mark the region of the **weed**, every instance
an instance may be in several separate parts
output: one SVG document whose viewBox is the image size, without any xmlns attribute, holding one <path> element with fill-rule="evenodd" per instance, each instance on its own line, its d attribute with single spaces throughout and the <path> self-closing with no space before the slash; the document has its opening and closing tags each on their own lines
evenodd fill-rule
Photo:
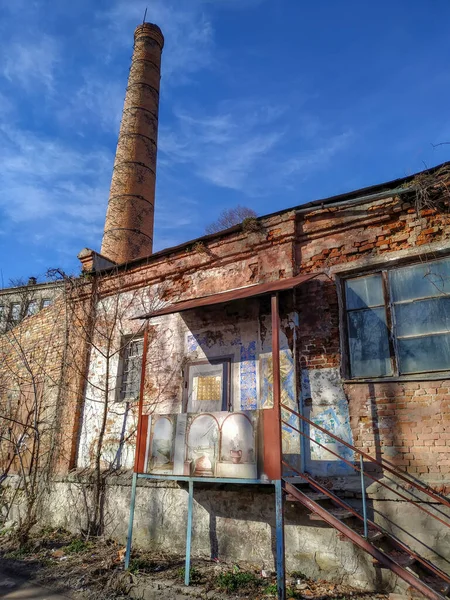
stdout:
<svg viewBox="0 0 450 600">
<path fill-rule="evenodd" d="M 74 539 L 64 548 L 67 553 L 79 553 L 84 552 L 88 550 L 92 547 L 92 543 L 84 541 L 85 540 L 79 539 Z"/>
<path fill-rule="evenodd" d="M 195 567 L 191 567 L 190 570 L 189 575 L 190 579 L 189 579 L 191 584 L 197 584 L 201 582 L 202 580 L 202 575 L 199 570 Z M 185 568 L 183 567 L 179 569 L 178 569 L 177 573 L 178 577 L 184 581 L 185 575 Z"/>
<path fill-rule="evenodd" d="M 237 572 L 220 573 L 217 578 L 217 583 L 219 588 L 224 589 L 229 593 L 244 588 L 254 588 L 262 585 L 262 580 L 253 573 L 237 571 Z"/>
<path fill-rule="evenodd" d="M 264 592 L 266 595 L 273 596 L 277 597 L 277 584 L 275 583 L 271 584 L 264 589 Z M 292 589 L 288 587 L 287 589 L 286 587 L 286 598 L 299 598 L 300 596 L 296 594 L 296 592 Z"/>
<path fill-rule="evenodd" d="M 260 228 L 260 224 L 256 217 L 246 217 L 242 222 L 242 230 L 246 232 L 251 232 L 258 231 Z"/>
<path fill-rule="evenodd" d="M 140 557 L 131 558 L 129 565 L 129 570 L 132 574 L 136 574 L 140 572 L 146 572 L 151 571 L 153 565 L 149 561 L 144 558 Z"/>
<path fill-rule="evenodd" d="M 193 243 L 192 250 L 193 252 L 202 253 L 207 253 L 207 249 L 205 245 L 202 241 L 199 241 L 194 244 Z"/>
<path fill-rule="evenodd" d="M 33 552 L 33 547 L 29 544 L 24 544 L 17 548 L 18 549 L 12 551 L 5 554 L 5 558 L 12 559 L 20 559 L 28 555 Z"/>
</svg>

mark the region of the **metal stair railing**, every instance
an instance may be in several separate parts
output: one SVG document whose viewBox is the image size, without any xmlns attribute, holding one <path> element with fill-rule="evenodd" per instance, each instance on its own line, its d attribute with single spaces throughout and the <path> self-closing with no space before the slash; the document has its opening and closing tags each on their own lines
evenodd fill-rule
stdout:
<svg viewBox="0 0 450 600">
<path fill-rule="evenodd" d="M 450 576 L 437 567 L 412 549 L 393 534 L 380 525 L 367 518 L 367 525 L 379 532 L 380 532 L 392 542 L 396 546 L 401 550 L 407 553 L 427 569 L 446 582 L 450 584 Z M 293 471 L 311 486 L 315 488 L 318 492 L 327 496 L 334 502 L 353 514 L 359 521 L 364 521 L 364 517 L 352 506 L 315 480 L 306 473 L 302 473 L 283 459 L 282 464 Z M 369 539 L 369 535 L 364 535 L 365 539 Z M 285 478 L 284 481 L 289 482 Z"/>
<path fill-rule="evenodd" d="M 351 450 L 363 458 L 395 476 L 420 492 L 430 497 L 438 503 L 450 509 L 450 501 L 427 486 L 423 482 L 419 483 L 404 471 L 400 470 L 391 463 L 383 459 L 378 460 L 332 433 L 328 430 L 315 423 L 283 403 L 281 407 L 297 417 L 302 421 L 315 428 Z M 282 424 L 294 430 L 304 437 L 308 439 L 335 456 L 350 466 L 356 471 L 361 472 L 362 462 L 360 460 L 360 467 L 328 448 L 299 429 L 295 427 L 283 419 L 281 419 Z M 413 504 L 446 526 L 450 528 L 450 523 L 441 519 L 436 515 L 430 512 L 419 504 L 392 488 L 369 473 L 365 471 L 364 475 L 396 494 L 403 499 Z M 405 491 L 410 493 L 405 487 L 396 482 L 396 485 Z M 439 513 L 444 515 L 450 519 L 445 513 Z"/>
<path fill-rule="evenodd" d="M 379 562 L 391 570 L 431 600 L 443 599 L 442 595 L 422 581 L 404 567 L 396 562 L 392 557 L 370 543 L 368 532 L 369 526 L 387 538 L 394 547 L 408 555 L 422 567 L 440 579 L 448 588 L 450 584 L 450 576 L 413 550 L 393 534 L 374 522 L 367 518 L 366 494 L 364 478 L 368 477 L 425 513 L 445 526 L 450 528 L 450 522 L 444 520 L 439 516 L 431 512 L 421 504 L 388 485 L 370 473 L 364 473 L 364 458 L 395 476 L 416 490 L 430 497 L 442 506 L 450 507 L 450 502 L 422 482 L 418 482 L 407 473 L 398 469 L 395 465 L 385 460 L 378 460 L 305 417 L 288 406 L 281 404 L 281 408 L 286 410 L 310 426 L 314 427 L 360 456 L 359 467 L 357 461 L 352 462 L 319 442 L 300 429 L 281 418 L 281 423 L 317 445 L 348 465 L 361 474 L 361 487 L 363 515 L 350 505 L 323 486 L 307 473 L 301 472 L 284 460 L 282 460 L 282 465 L 298 475 L 303 480 L 320 493 L 325 495 L 333 502 L 348 511 L 355 517 L 363 522 L 364 528 L 363 536 L 346 525 L 326 509 L 293 486 L 288 477 L 283 477 L 284 490 L 306 506 L 339 531 L 357 545 L 368 552 Z M 413 493 L 396 481 L 395 485 L 407 493 Z M 450 519 L 446 513 L 439 511 L 440 515 Z"/>
<path fill-rule="evenodd" d="M 325 521 L 373 557 L 374 559 L 397 575 L 421 593 L 430 600 L 444 600 L 445 597 L 422 581 L 397 562 L 388 554 L 376 547 L 368 540 L 353 530 L 316 502 L 312 500 L 305 494 L 284 479 L 285 490 L 305 506 L 320 516 Z"/>
</svg>

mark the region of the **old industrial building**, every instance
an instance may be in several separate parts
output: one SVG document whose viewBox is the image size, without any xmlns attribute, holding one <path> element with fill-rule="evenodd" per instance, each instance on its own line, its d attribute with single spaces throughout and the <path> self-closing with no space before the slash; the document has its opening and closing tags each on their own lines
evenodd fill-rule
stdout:
<svg viewBox="0 0 450 600">
<path fill-rule="evenodd" d="M 283 597 L 283 569 L 297 569 L 312 576 L 343 579 L 366 588 L 411 586 L 429 598 L 441 598 L 449 592 L 450 488 L 450 262 L 449 191 L 450 163 L 411 176 L 270 214 L 160 252 L 152 253 L 160 70 L 163 36 L 158 27 L 145 22 L 137 31 L 117 149 L 101 253 L 86 248 L 79 254 L 84 276 L 60 284 L 64 290 L 52 305 L 23 321 L 0 337 L 0 392 L 18 414 L 38 397 L 45 434 L 41 450 L 54 481 L 42 501 L 39 519 L 74 528 L 97 519 L 110 534 L 134 544 L 225 560 L 249 560 L 279 572 L 279 597 Z M 0 446 L 10 479 L 32 462 L 30 446 L 15 430 L 20 443 Z M 102 504 L 83 507 L 82 478 L 100 472 L 107 473 Z"/>
</svg>

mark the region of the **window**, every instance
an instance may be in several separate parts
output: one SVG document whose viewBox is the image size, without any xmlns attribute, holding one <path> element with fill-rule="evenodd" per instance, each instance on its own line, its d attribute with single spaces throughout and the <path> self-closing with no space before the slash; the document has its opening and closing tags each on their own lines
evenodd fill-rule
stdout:
<svg viewBox="0 0 450 600">
<path fill-rule="evenodd" d="M 120 391 L 120 400 L 134 400 L 139 397 L 143 347 L 143 338 L 130 340 L 124 348 L 122 354 L 121 360 Z"/>
<path fill-rule="evenodd" d="M 12 303 L 11 305 L 10 314 L 10 318 L 11 322 L 16 323 L 20 320 L 21 312 L 21 304 L 19 303 Z"/>
<path fill-rule="evenodd" d="M 345 297 L 350 373 L 352 377 L 362 378 L 371 377 L 384 377 L 446 371 L 450 370 L 450 259 L 442 259 L 383 271 L 345 280 Z"/>
<path fill-rule="evenodd" d="M 52 302 L 51 299 L 45 298 L 42 300 L 41 307 L 41 308 L 45 308 L 51 305 Z"/>
<path fill-rule="evenodd" d="M 230 369 L 230 359 L 213 359 L 192 363 L 187 366 L 185 382 L 185 410 L 192 413 L 205 412 L 218 412 L 228 410 L 230 405 L 229 375 Z"/>
<path fill-rule="evenodd" d="M 37 300 L 31 300 L 28 304 L 27 309 L 26 316 L 31 316 L 37 313 L 38 309 L 38 304 Z"/>
</svg>

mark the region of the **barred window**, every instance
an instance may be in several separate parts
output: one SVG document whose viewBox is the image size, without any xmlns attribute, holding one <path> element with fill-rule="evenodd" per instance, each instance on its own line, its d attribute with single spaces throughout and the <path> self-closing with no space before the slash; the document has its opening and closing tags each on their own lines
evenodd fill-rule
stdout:
<svg viewBox="0 0 450 600">
<path fill-rule="evenodd" d="M 21 315 L 21 304 L 19 303 L 13 303 L 11 304 L 10 315 L 10 319 L 12 323 L 16 323 L 19 322 Z"/>
<path fill-rule="evenodd" d="M 31 316 L 37 313 L 38 309 L 38 301 L 36 300 L 31 300 L 28 304 L 27 309 L 26 316 Z"/>
<path fill-rule="evenodd" d="M 345 304 L 347 316 L 347 326 L 350 373 L 354 378 L 380 377 L 450 371 L 450 259 L 446 258 L 382 271 L 365 276 L 345 280 Z"/>
<path fill-rule="evenodd" d="M 120 389 L 120 400 L 134 400 L 139 397 L 141 373 L 143 346 L 143 338 L 129 340 L 123 350 L 121 360 Z"/>
</svg>

